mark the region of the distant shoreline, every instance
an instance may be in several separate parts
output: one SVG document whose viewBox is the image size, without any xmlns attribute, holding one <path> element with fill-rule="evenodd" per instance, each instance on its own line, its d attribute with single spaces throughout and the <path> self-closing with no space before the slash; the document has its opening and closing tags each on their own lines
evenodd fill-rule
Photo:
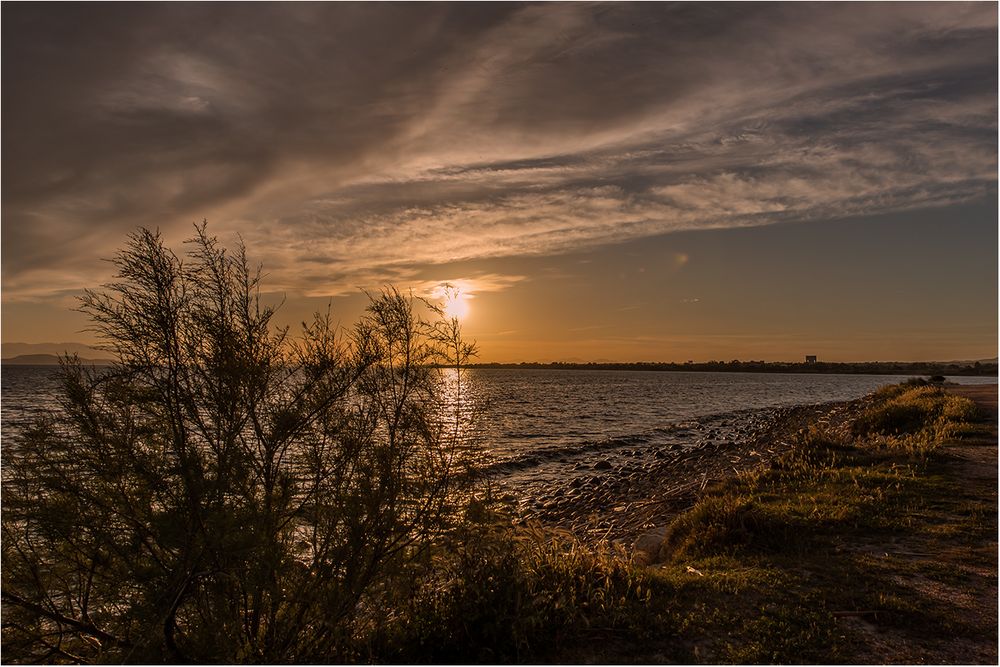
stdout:
<svg viewBox="0 0 1000 667">
<path fill-rule="evenodd" d="M 818 362 L 806 363 L 747 361 L 683 363 L 666 362 L 602 363 L 576 363 L 560 362 L 546 363 L 532 362 L 510 363 L 470 363 L 465 368 L 480 369 L 496 369 L 595 370 L 657 371 L 662 372 L 739 372 L 770 373 L 903 375 L 924 375 L 997 377 L 999 368 L 995 360 L 982 362 L 961 363 L 905 362 L 873 362 L 851 363 Z"/>
<path fill-rule="evenodd" d="M 673 372 L 731 372 L 764 373 L 898 375 L 998 377 L 998 365 L 995 359 L 971 363 L 897 362 L 869 362 L 849 363 L 827 362 L 778 362 L 746 361 L 682 363 L 670 362 L 569 362 L 471 363 L 464 367 L 469 369 L 558 370 L 595 370 Z M 0 359 L 0 365 L 19 366 L 55 366 L 59 364 L 60 356 L 51 354 L 30 354 Z M 115 363 L 114 359 L 103 358 L 93 359 L 80 357 L 79 361 L 86 365 L 110 365 Z"/>
<path fill-rule="evenodd" d="M 59 365 L 60 356 L 51 354 L 31 354 L 27 355 L 20 355 L 10 358 L 0 359 L 0 365 L 35 366 L 55 366 Z M 79 362 L 85 365 L 110 365 L 115 363 L 114 360 L 106 358 L 98 359 L 92 359 L 79 357 Z"/>
</svg>

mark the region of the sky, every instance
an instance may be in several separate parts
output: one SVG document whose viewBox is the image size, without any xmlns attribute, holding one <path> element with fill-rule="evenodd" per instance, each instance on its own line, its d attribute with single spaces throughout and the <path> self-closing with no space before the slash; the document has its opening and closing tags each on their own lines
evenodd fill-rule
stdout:
<svg viewBox="0 0 1000 667">
<path fill-rule="evenodd" d="M 362 311 L 367 290 L 388 284 L 434 296 L 445 281 L 461 289 L 465 336 L 478 342 L 480 361 L 613 361 L 800 360 L 808 354 L 830 361 L 980 359 L 997 354 L 997 4 L 929 3 L 274 3 L 5 3 L 2 10 L 2 341 L 94 343 L 74 299 L 111 278 L 110 258 L 137 226 L 156 228 L 177 248 L 199 220 L 227 244 L 242 236 L 251 258 L 263 264 L 269 300 L 283 300 L 279 320 L 293 325 L 330 304 L 346 325 Z"/>
</svg>

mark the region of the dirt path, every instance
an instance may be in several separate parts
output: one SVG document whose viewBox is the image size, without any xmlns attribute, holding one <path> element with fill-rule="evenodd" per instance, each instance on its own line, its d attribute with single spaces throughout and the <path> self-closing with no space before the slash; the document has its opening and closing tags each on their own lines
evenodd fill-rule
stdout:
<svg viewBox="0 0 1000 667">
<path fill-rule="evenodd" d="M 997 491 L 998 467 L 998 385 L 982 385 L 980 386 L 961 386 L 949 388 L 949 392 L 974 400 L 980 409 L 988 418 L 991 428 L 989 436 L 977 439 L 966 439 L 962 441 L 945 445 L 942 450 L 949 456 L 955 459 L 953 464 L 956 473 L 972 481 L 983 482 L 985 491 L 991 489 L 995 498 Z"/>
<path fill-rule="evenodd" d="M 911 591 L 925 609 L 947 610 L 940 617 L 943 626 L 963 627 L 967 630 L 950 636 L 945 632 L 928 632 L 926 637 L 916 641 L 912 633 L 880 626 L 862 618 L 843 619 L 865 641 L 857 647 L 856 661 L 872 663 L 944 664 L 997 664 L 998 590 L 997 496 L 998 490 L 997 385 L 949 387 L 949 392 L 972 399 L 988 418 L 991 428 L 989 435 L 946 444 L 941 447 L 938 462 L 929 472 L 940 475 L 951 485 L 953 492 L 948 498 L 942 498 L 922 518 L 925 527 L 891 544 L 878 544 L 876 551 L 908 562 L 909 574 L 894 577 L 894 583 Z M 971 524 L 987 529 L 965 532 L 927 530 L 929 526 L 951 527 Z M 973 531 L 988 537 L 967 539 Z M 967 632 L 971 625 L 980 632 Z"/>
</svg>

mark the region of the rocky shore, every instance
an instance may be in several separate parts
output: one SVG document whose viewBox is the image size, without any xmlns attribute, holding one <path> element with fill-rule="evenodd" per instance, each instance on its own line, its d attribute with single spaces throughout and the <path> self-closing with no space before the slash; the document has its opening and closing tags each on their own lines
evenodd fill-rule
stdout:
<svg viewBox="0 0 1000 667">
<path fill-rule="evenodd" d="M 770 462 L 789 448 L 792 437 L 801 429 L 817 424 L 833 430 L 843 429 L 868 399 L 732 413 L 674 425 L 672 441 L 664 444 L 623 444 L 574 456 L 570 454 L 520 469 L 510 469 L 495 476 L 501 497 L 515 507 L 521 521 L 538 521 L 544 525 L 567 529 L 586 542 L 606 540 L 633 546 L 641 537 L 665 526 L 675 515 L 693 505 L 699 492 L 713 483 Z"/>
</svg>

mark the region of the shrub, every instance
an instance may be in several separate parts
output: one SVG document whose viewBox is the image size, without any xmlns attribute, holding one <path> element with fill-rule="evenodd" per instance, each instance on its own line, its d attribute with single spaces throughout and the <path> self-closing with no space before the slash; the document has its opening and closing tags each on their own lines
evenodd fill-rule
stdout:
<svg viewBox="0 0 1000 667">
<path fill-rule="evenodd" d="M 810 475 L 816 471 L 836 466 L 843 460 L 850 448 L 825 430 L 813 426 L 797 432 L 792 448 L 772 463 L 772 469 L 782 471 L 801 476 Z"/>
<path fill-rule="evenodd" d="M 790 489 L 827 478 L 834 470 L 853 464 L 854 450 L 847 444 L 821 428 L 811 427 L 797 432 L 792 448 L 773 461 L 769 467 L 746 473 L 703 498 L 691 509 L 677 517 L 668 529 L 660 550 L 660 558 L 666 560 L 748 552 L 756 553 L 787 550 L 800 544 L 804 538 L 801 500 Z M 776 487 L 781 497 L 779 501 L 770 495 Z"/>
<path fill-rule="evenodd" d="M 294 339 L 271 322 L 274 310 L 260 303 L 260 272 L 250 270 L 243 246 L 228 252 L 200 225 L 185 262 L 164 246 L 159 234 L 140 229 L 115 258 L 116 280 L 97 293 L 88 291 L 80 306 L 118 362 L 107 371 L 94 371 L 68 359 L 63 366 L 63 410 L 5 448 L 3 526 L 4 653 L 6 661 L 277 662 L 335 659 L 358 618 L 376 613 L 385 582 L 423 552 L 449 522 L 463 455 L 442 390 L 440 363 L 460 368 L 472 350 L 461 342 L 456 321 L 419 319 L 412 300 L 391 289 L 375 296 L 353 331 L 339 330 L 320 314 Z"/>
</svg>

